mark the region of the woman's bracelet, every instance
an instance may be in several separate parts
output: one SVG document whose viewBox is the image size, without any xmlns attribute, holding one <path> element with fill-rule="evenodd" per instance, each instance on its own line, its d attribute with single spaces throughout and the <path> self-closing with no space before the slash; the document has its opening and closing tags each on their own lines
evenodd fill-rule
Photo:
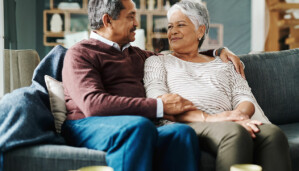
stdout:
<svg viewBox="0 0 299 171">
<path fill-rule="evenodd" d="M 206 120 L 206 119 L 203 111 L 202 110 L 201 115 L 204 123 Z"/>
</svg>

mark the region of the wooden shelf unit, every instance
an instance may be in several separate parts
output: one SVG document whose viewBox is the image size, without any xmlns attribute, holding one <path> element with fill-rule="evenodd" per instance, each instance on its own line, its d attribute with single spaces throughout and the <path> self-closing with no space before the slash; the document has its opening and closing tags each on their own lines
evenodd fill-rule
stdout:
<svg viewBox="0 0 299 171">
<path fill-rule="evenodd" d="M 299 48 L 299 28 L 295 27 L 299 24 L 299 19 L 294 17 L 292 14 L 288 14 L 292 17 L 288 19 L 283 18 L 287 14 L 286 11 L 292 9 L 299 9 L 299 4 L 297 3 L 287 3 L 283 0 L 266 0 L 267 5 L 269 10 L 270 18 L 270 23 L 269 30 L 265 46 L 265 50 L 268 51 L 276 51 L 288 49 Z"/>
<path fill-rule="evenodd" d="M 44 10 L 43 18 L 44 36 L 44 45 L 47 46 L 63 45 L 63 43 L 52 42 L 48 40 L 52 38 L 54 39 L 56 38 L 63 39 L 65 33 L 71 33 L 71 22 L 72 14 L 83 14 L 87 16 L 88 0 L 82 0 L 82 8 L 77 10 L 67 10 L 57 9 L 54 4 L 55 4 L 55 0 L 50 0 L 50 10 Z M 165 31 L 163 32 L 155 31 L 153 27 L 154 27 L 155 17 L 166 18 L 167 10 L 164 9 L 164 4 L 167 0 L 155 0 L 156 5 L 154 9 L 149 10 L 147 4 L 148 0 L 132 0 L 134 1 L 138 1 L 139 7 L 137 10 L 137 19 L 139 24 L 138 27 L 144 29 L 146 34 L 145 33 L 146 44 L 145 46 L 147 50 L 154 51 L 153 39 L 167 39 L 167 35 Z M 57 13 L 61 15 L 63 19 L 63 32 L 58 33 L 54 33 L 49 30 L 49 22 L 51 18 L 51 15 L 55 14 Z M 170 2 L 175 3 L 181 0 L 173 0 Z M 141 26 L 141 22 L 145 23 L 144 27 Z M 165 24 L 167 28 L 167 23 L 165 23 Z"/>
<path fill-rule="evenodd" d="M 65 33 L 74 33 L 71 29 L 71 25 L 72 15 L 77 15 L 75 14 L 81 15 L 85 15 L 87 18 L 87 10 L 88 0 L 81 0 L 82 4 L 79 5 L 83 6 L 79 9 L 59 9 L 55 7 L 55 0 L 50 0 L 50 9 L 46 10 L 43 11 L 43 22 L 44 42 L 43 40 L 44 44 L 46 46 L 65 45 L 63 43 L 55 42 L 55 40 L 59 39 L 63 40 L 65 35 Z M 53 14 L 58 14 L 62 17 L 63 21 L 63 27 L 62 32 L 51 32 L 50 28 L 50 21 Z M 85 26 L 88 27 L 88 25 Z"/>
<path fill-rule="evenodd" d="M 165 4 L 166 0 L 155 0 L 156 4 L 156 8 L 151 10 L 149 9 L 148 8 L 147 4 L 148 0 L 138 0 L 140 5 L 138 9 L 137 10 L 137 19 L 139 24 L 138 28 L 144 29 L 145 30 L 146 44 L 145 46 L 147 50 L 154 51 L 159 52 L 157 51 L 164 50 L 169 50 L 167 49 L 163 49 L 164 47 L 160 47 L 161 49 L 157 49 L 153 46 L 155 46 L 153 38 L 154 39 L 165 39 L 160 41 L 162 42 L 160 43 L 164 43 L 164 46 L 168 47 L 168 42 L 166 46 L 165 44 L 166 38 L 167 40 L 167 35 L 165 31 L 161 32 L 162 31 L 155 31 L 154 28 L 154 24 L 155 20 L 154 17 L 165 18 L 166 20 L 167 11 L 164 7 L 164 2 Z M 141 20 L 145 19 L 146 21 L 146 26 L 142 26 L 143 21 Z M 169 5 L 173 5 L 176 1 L 177 2 L 181 0 L 177 0 L 175 1 L 170 1 L 173 3 Z M 167 29 L 167 23 L 165 23 L 165 29 Z M 144 16 L 144 18 L 141 17 Z"/>
</svg>

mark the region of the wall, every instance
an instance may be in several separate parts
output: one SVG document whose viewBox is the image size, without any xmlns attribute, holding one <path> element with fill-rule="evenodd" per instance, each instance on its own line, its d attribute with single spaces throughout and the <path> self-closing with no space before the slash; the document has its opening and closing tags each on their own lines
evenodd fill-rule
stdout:
<svg viewBox="0 0 299 171">
<path fill-rule="evenodd" d="M 36 19 L 37 27 L 36 34 L 37 34 L 36 38 L 37 46 L 36 44 L 36 49 L 39 54 L 41 59 L 44 58 L 53 47 L 44 46 L 43 43 L 43 10 L 48 9 L 50 9 L 50 6 L 49 1 L 51 0 L 36 0 L 36 8 L 37 6 L 36 13 Z"/>
<path fill-rule="evenodd" d="M 251 34 L 251 51 L 253 52 L 257 52 L 264 51 L 265 42 L 267 34 L 266 25 L 267 24 L 266 19 L 264 16 L 266 15 L 265 8 L 266 10 L 266 6 L 265 1 L 261 0 L 252 0 L 251 11 L 252 11 L 251 16 L 252 20 L 251 25 L 252 23 L 251 29 L 252 27 Z"/>
<path fill-rule="evenodd" d="M 50 51 L 52 47 L 47 47 L 43 46 L 43 9 L 49 9 L 49 0 L 5 0 L 5 30 L 5 49 L 36 49 L 41 59 Z"/>
<path fill-rule="evenodd" d="M 207 6 L 210 13 L 210 19 L 211 23 L 222 23 L 224 26 L 224 42 L 223 40 L 224 45 L 237 54 L 245 54 L 251 52 L 251 0 L 227 0 L 223 1 L 215 0 L 202 0 L 207 2 Z"/>
<path fill-rule="evenodd" d="M 16 0 L 16 16 L 17 44 L 17 48 L 20 49 L 36 49 L 37 42 L 36 39 L 37 34 L 36 33 L 37 28 L 36 17 L 36 9 L 37 11 L 36 5 L 36 1 L 38 0 Z"/>
<path fill-rule="evenodd" d="M 252 37 L 251 30 L 251 0 L 228 0 L 224 1 L 214 0 L 205 0 L 207 3 L 207 5 L 210 12 L 211 23 L 224 23 L 224 46 L 226 46 L 230 49 L 237 54 L 243 54 L 251 52 L 251 41 Z M 6 1 L 15 1 L 17 10 L 16 14 L 16 38 L 17 42 L 16 45 L 18 49 L 28 48 L 37 50 L 42 59 L 52 48 L 43 46 L 43 9 L 49 9 L 49 0 L 3 0 Z M 5 48 L 9 48 L 11 46 L 6 44 Z M 6 18 L 5 23 L 10 19 Z M 8 32 L 7 28 L 4 32 Z M 9 24 L 11 27 L 14 24 Z M 13 32 L 13 30 L 8 30 Z"/>
</svg>

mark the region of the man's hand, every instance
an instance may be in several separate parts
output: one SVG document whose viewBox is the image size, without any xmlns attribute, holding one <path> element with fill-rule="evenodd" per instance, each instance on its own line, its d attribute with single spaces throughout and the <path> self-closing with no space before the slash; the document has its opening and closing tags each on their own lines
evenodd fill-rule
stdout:
<svg viewBox="0 0 299 171">
<path fill-rule="evenodd" d="M 171 121 L 176 122 L 186 123 L 197 122 L 203 121 L 202 112 L 203 111 L 197 110 L 191 110 L 193 111 L 188 111 L 184 113 L 177 115 L 165 115 L 164 118 Z"/>
<path fill-rule="evenodd" d="M 162 99 L 164 112 L 167 118 L 167 115 L 176 115 L 181 114 L 188 111 L 195 110 L 196 110 L 196 108 L 193 104 L 193 103 L 188 100 L 181 97 L 180 95 L 176 94 L 165 94 L 159 97 Z"/>
<path fill-rule="evenodd" d="M 242 75 L 242 76 L 245 80 L 245 75 L 243 66 L 238 56 L 236 56 L 233 52 L 226 48 L 225 48 L 223 49 L 222 50 L 220 56 L 221 60 L 224 62 L 232 61 L 232 63 L 233 63 L 235 67 L 237 72 Z M 216 55 L 218 53 L 217 51 Z"/>
</svg>

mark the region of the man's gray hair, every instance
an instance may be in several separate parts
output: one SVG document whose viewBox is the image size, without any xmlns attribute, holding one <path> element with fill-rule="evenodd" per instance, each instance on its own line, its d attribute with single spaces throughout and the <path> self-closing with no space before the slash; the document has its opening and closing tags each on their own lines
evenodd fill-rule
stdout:
<svg viewBox="0 0 299 171">
<path fill-rule="evenodd" d="M 113 18 L 111 19 L 116 19 L 119 17 L 120 13 L 121 10 L 125 8 L 124 7 L 121 0 L 89 0 L 88 9 L 88 16 L 91 29 L 96 30 L 103 26 L 102 16 L 105 14 L 107 14 Z"/>
<path fill-rule="evenodd" d="M 205 29 L 206 28 L 204 36 L 202 38 L 199 43 L 199 47 L 201 46 L 205 38 L 209 31 L 209 14 L 207 8 L 201 3 L 195 0 L 182 0 L 171 7 L 168 11 L 167 15 L 168 21 L 175 10 L 176 11 L 179 10 L 189 18 L 194 25 L 196 30 L 198 29 L 200 25 L 205 25 Z"/>
</svg>

